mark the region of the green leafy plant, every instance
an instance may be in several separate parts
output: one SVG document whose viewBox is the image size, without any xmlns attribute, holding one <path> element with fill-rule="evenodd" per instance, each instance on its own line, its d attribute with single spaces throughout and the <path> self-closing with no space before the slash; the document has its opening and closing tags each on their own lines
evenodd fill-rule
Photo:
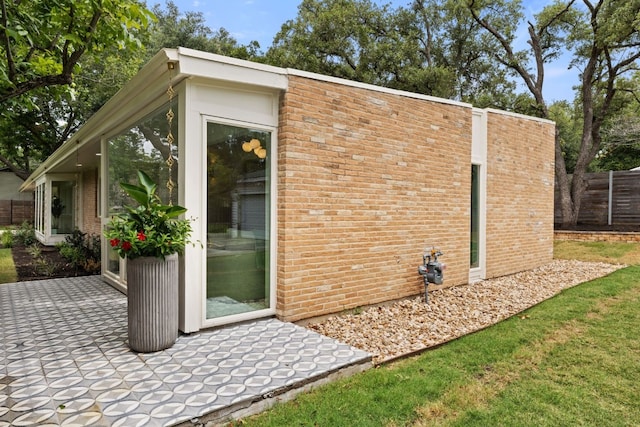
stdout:
<svg viewBox="0 0 640 427">
<path fill-rule="evenodd" d="M 175 253 L 182 255 L 192 230 L 190 220 L 176 218 L 186 212 L 186 208 L 180 206 L 162 204 L 160 199 L 156 192 L 157 186 L 149 176 L 142 171 L 138 171 L 139 186 L 121 182 L 120 186 L 132 199 L 139 203 L 138 207 L 125 206 L 125 213 L 114 216 L 104 233 L 112 248 L 123 258 L 133 259 L 139 257 L 155 257 L 164 259 L 168 255 Z"/>
<path fill-rule="evenodd" d="M 13 246 L 14 240 L 14 236 L 12 231 L 10 230 L 4 230 L 0 236 L 0 242 L 3 248 L 10 248 Z"/>
<path fill-rule="evenodd" d="M 27 246 L 31 245 L 37 241 L 35 234 L 35 230 L 32 224 L 26 221 L 15 231 L 14 237 L 14 242 L 18 244 L 23 244 L 21 245 Z"/>
<path fill-rule="evenodd" d="M 100 268 L 100 237 L 94 234 L 89 235 L 76 229 L 72 233 L 66 236 L 64 242 L 61 242 L 56 245 L 61 255 L 71 263 L 76 269 L 81 268 L 88 273 L 96 273 Z"/>
</svg>

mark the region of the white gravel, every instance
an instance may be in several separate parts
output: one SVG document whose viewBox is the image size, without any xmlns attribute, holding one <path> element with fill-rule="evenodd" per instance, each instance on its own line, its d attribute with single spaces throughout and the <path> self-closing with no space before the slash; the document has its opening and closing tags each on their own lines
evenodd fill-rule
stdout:
<svg viewBox="0 0 640 427">
<path fill-rule="evenodd" d="M 429 291 L 429 305 L 424 303 L 424 296 L 398 301 L 389 305 L 366 308 L 359 313 L 331 316 L 322 321 L 308 324 L 308 328 L 317 332 L 371 353 L 376 364 L 440 344 L 499 322 L 557 294 L 562 290 L 608 274 L 625 266 L 570 260 L 555 260 L 550 263 L 532 270 L 468 285 Z"/>
</svg>

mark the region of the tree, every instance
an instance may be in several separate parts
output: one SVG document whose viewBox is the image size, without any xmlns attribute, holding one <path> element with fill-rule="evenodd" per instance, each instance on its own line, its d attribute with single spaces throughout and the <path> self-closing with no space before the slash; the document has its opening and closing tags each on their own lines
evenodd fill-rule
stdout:
<svg viewBox="0 0 640 427">
<path fill-rule="evenodd" d="M 551 118 L 543 93 L 545 66 L 558 57 L 563 50 L 571 51 L 573 55 L 572 65 L 581 69 L 578 97 L 582 114 L 582 132 L 573 177 L 569 179 L 560 136 L 556 131 L 555 149 L 556 153 L 555 174 L 560 196 L 563 228 L 577 224 L 581 200 L 586 186 L 584 174 L 600 149 L 602 141 L 601 131 L 607 120 L 614 112 L 613 107 L 621 77 L 635 69 L 640 58 L 640 34 L 638 28 L 640 13 L 640 0 L 632 0 L 621 2 L 610 0 L 582 0 L 556 1 L 535 16 L 535 20 L 527 22 L 529 50 L 514 50 L 514 29 L 519 15 L 513 15 L 513 11 L 521 10 L 521 1 L 493 0 L 466 0 L 466 7 L 477 22 L 500 43 L 501 49 L 494 54 L 496 60 L 516 73 L 534 97 L 538 107 L 540 117 Z"/>
<path fill-rule="evenodd" d="M 636 72 L 631 79 L 621 81 L 617 86 L 619 96 L 616 97 L 616 115 L 608 120 L 602 131 L 602 146 L 597 155 L 593 169 L 597 171 L 620 170 L 631 169 L 640 166 L 640 90 L 640 72 Z"/>
<path fill-rule="evenodd" d="M 266 55 L 266 61 L 274 65 L 295 68 L 397 89 L 470 102 L 480 106 L 506 108 L 515 106 L 514 83 L 506 77 L 507 69 L 492 62 L 488 53 L 495 49 L 497 42 L 483 36 L 484 31 L 455 0 L 415 0 L 409 7 L 392 10 L 387 6 L 379 6 L 367 0 L 305 0 L 300 4 L 297 17 L 284 24 Z"/>
<path fill-rule="evenodd" d="M 410 14 L 413 24 L 406 27 L 415 29 L 404 36 L 405 40 L 415 45 L 421 60 L 418 65 L 422 70 L 437 69 L 445 70 L 450 77 L 452 93 L 449 98 L 471 103 L 477 106 L 521 110 L 520 100 L 514 95 L 515 83 L 507 76 L 508 69 L 492 61 L 491 54 L 500 47 L 494 39 L 487 37 L 482 27 L 461 7 L 459 0 L 414 0 L 410 9 Z"/>
<path fill-rule="evenodd" d="M 200 12 L 189 12 L 181 13 L 175 3 L 169 0 L 166 4 L 166 9 L 162 9 L 157 3 L 152 10 L 158 20 L 150 28 L 149 37 L 146 48 L 149 58 L 163 48 L 170 48 L 185 47 L 246 60 L 256 60 L 259 55 L 258 51 L 260 47 L 257 41 L 253 41 L 246 45 L 241 45 L 223 28 L 214 31 L 207 26 L 205 16 Z"/>
<path fill-rule="evenodd" d="M 0 53 L 2 57 L 0 64 L 0 104 L 38 88 L 71 84 L 79 62 L 85 52 L 102 50 L 104 47 L 115 43 L 122 48 L 135 48 L 139 46 L 137 35 L 149 22 L 152 16 L 141 4 L 133 0 L 62 0 L 54 2 L 41 1 L 0 0 Z"/>
<path fill-rule="evenodd" d="M 100 93 L 108 97 L 118 89 L 98 69 L 109 62 L 108 57 L 121 59 L 134 56 L 141 47 L 140 38 L 152 17 L 151 13 L 140 4 L 131 0 L 35 1 L 29 2 L 0 0 L 0 104 L 4 110 L 0 120 L 0 161 L 21 177 L 26 178 L 35 166 L 61 145 L 101 104 Z M 122 69 L 127 67 L 120 62 L 119 74 L 126 76 Z M 93 82 L 91 88 L 86 85 L 87 81 Z"/>
<path fill-rule="evenodd" d="M 555 122 L 557 136 L 562 152 L 562 156 L 565 162 L 566 170 L 568 174 L 573 174 L 578 156 L 583 126 L 582 125 L 582 114 L 579 105 L 565 101 L 558 101 L 549 106 L 549 118 Z"/>
<path fill-rule="evenodd" d="M 182 15 L 173 2 L 168 2 L 165 11 L 157 4 L 151 12 L 139 8 L 136 2 L 118 0 L 107 3 L 115 8 L 133 8 L 136 12 L 127 13 L 133 18 L 124 22 L 125 30 L 121 34 L 125 39 L 119 42 L 117 38 L 103 39 L 106 34 L 117 35 L 115 27 L 109 32 L 100 30 L 100 25 L 120 26 L 119 22 L 112 19 L 123 14 L 103 11 L 92 42 L 81 46 L 85 50 L 72 69 L 73 82 L 69 84 L 54 84 L 33 88 L 28 92 L 3 102 L 4 113 L 0 118 L 0 160 L 19 176 L 26 178 L 36 166 L 67 140 L 73 133 L 129 80 L 133 77 L 146 62 L 162 48 L 182 46 L 245 59 L 256 59 L 259 46 L 255 41 L 246 46 L 239 45 L 223 28 L 215 32 L 206 26 L 202 13 L 188 12 Z M 75 51 L 79 38 L 74 32 L 80 32 L 83 16 L 88 20 L 88 13 L 81 15 L 78 8 L 86 12 L 84 2 L 61 2 L 76 14 L 69 22 L 68 34 L 58 27 L 59 39 L 69 38 L 68 50 Z M 66 63 L 71 60 L 64 55 L 65 49 L 61 47 L 59 61 Z M 16 75 L 16 79 L 27 79 L 30 75 L 37 76 L 36 72 L 31 70 L 30 74 Z M 45 61 L 34 54 L 34 68 Z M 25 47 L 34 36 L 25 33 Z M 30 12 L 33 17 L 42 12 L 36 8 Z M 7 58 L 16 58 L 14 51 L 10 51 Z M 56 70 L 63 67 L 51 65 L 47 69 Z M 45 59 L 53 64 L 54 54 Z M 4 84 L 9 88 L 13 83 L 7 80 Z M 55 38 L 53 26 L 50 37 Z M 126 29 L 127 22 L 131 23 L 131 28 Z M 137 13 L 143 14 L 134 21 Z M 27 48 L 16 49 L 17 53 Z"/>
<path fill-rule="evenodd" d="M 415 56 L 403 51 L 397 40 L 399 35 L 395 28 L 395 23 L 387 12 L 387 6 L 379 7 L 367 0 L 303 0 L 299 7 L 296 19 L 287 21 L 276 35 L 273 45 L 266 53 L 266 62 L 283 67 L 292 67 L 308 71 L 369 83 L 390 86 L 401 80 L 398 70 Z"/>
</svg>

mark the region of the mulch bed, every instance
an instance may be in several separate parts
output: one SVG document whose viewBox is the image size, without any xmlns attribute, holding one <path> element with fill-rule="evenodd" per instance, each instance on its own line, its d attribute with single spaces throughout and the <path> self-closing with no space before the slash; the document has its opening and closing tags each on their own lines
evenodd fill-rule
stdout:
<svg viewBox="0 0 640 427">
<path fill-rule="evenodd" d="M 90 275 L 83 268 L 73 266 L 70 262 L 60 255 L 59 251 L 54 247 L 36 244 L 40 250 L 40 255 L 34 258 L 27 246 L 15 244 L 12 248 L 12 254 L 19 281 L 27 281 L 57 278 L 83 276 Z"/>
</svg>

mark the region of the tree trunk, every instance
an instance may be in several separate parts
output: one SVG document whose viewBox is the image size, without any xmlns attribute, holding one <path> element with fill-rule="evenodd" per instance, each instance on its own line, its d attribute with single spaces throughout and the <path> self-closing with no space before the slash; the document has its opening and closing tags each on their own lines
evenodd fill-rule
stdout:
<svg viewBox="0 0 640 427">
<path fill-rule="evenodd" d="M 574 203 L 572 197 L 572 181 L 566 171 L 566 167 L 562 151 L 558 129 L 556 129 L 555 142 L 555 182 L 560 198 L 560 206 L 561 220 L 560 224 L 561 228 L 569 228 L 577 223 L 577 216 L 579 212 L 574 209 Z"/>
<path fill-rule="evenodd" d="M 30 173 L 19 168 L 13 164 L 10 160 L 5 157 L 1 155 L 0 156 L 0 162 L 4 163 L 15 175 L 24 180 L 25 180 L 29 177 Z"/>
</svg>

